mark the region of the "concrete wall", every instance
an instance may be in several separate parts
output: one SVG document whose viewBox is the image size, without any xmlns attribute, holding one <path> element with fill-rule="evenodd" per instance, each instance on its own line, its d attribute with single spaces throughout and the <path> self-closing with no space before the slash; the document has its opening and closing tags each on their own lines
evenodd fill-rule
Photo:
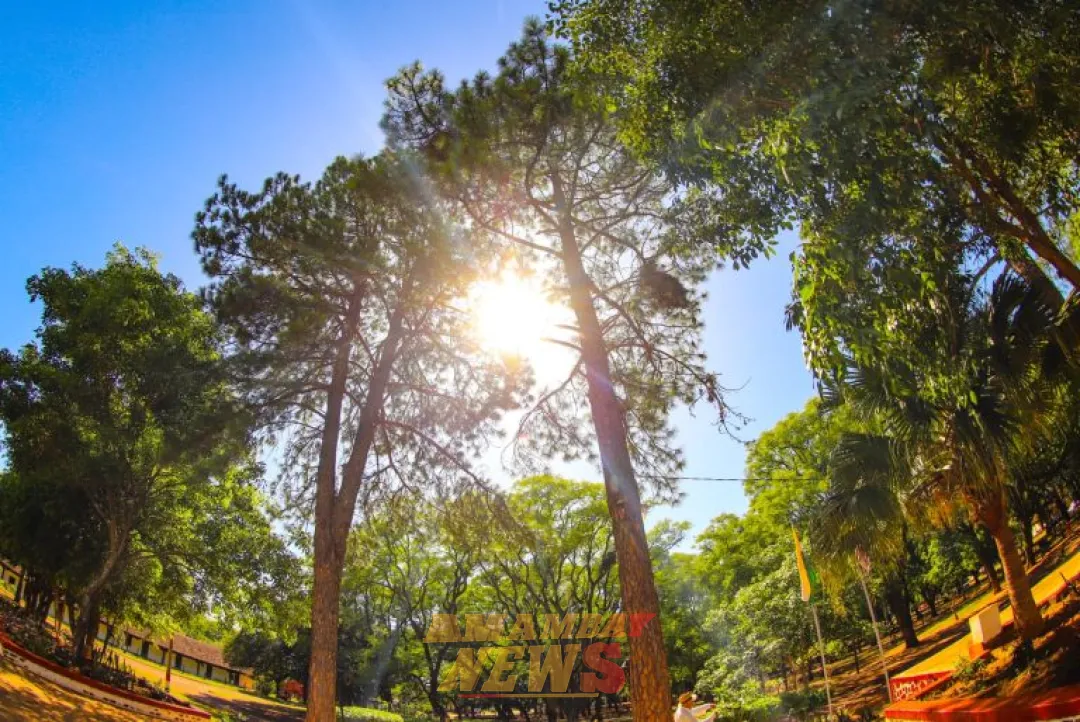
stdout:
<svg viewBox="0 0 1080 722">
<path fill-rule="evenodd" d="M 200 670 L 200 666 L 197 661 L 189 657 L 186 656 L 182 658 L 181 665 L 181 671 L 194 675 L 198 675 Z"/>
<path fill-rule="evenodd" d="M 148 657 L 142 657 L 143 639 L 133 635 L 130 645 L 125 645 L 126 637 L 126 632 L 114 632 L 114 645 L 135 656 L 148 659 L 153 662 L 164 665 L 167 654 L 167 648 L 160 647 L 156 642 L 150 642 Z M 180 661 L 179 671 L 205 679 L 208 666 L 212 667 L 210 679 L 227 684 L 231 684 L 229 670 L 194 659 L 186 655 L 179 655 Z M 254 689 L 254 680 L 246 675 L 240 675 L 240 682 L 239 686 L 245 689 Z M 103 640 L 107 629 L 106 625 L 102 625 L 99 631 L 99 639 Z M 173 669 L 177 669 L 173 660 L 170 664 Z"/>
<path fill-rule="evenodd" d="M 133 635 L 131 641 L 131 645 L 125 645 L 126 639 L 126 632 L 122 632 L 117 645 L 130 654 L 155 662 L 163 665 L 166 654 L 166 648 L 159 646 L 156 642 L 145 640 L 144 639 Z M 146 656 L 143 654 L 144 642 L 148 642 L 148 648 Z"/>
</svg>

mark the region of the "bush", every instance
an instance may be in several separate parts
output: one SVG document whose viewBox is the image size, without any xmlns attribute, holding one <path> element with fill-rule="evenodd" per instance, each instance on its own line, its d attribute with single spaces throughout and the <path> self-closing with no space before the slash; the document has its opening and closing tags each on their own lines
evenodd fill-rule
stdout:
<svg viewBox="0 0 1080 722">
<path fill-rule="evenodd" d="M 770 722 L 778 718 L 778 698 L 770 695 L 760 697 L 744 704 L 718 704 L 717 722 Z"/>
<path fill-rule="evenodd" d="M 785 692 L 780 695 L 780 709 L 796 720 L 811 720 L 816 711 L 826 706 L 826 696 L 824 691 L 816 690 Z"/>
<path fill-rule="evenodd" d="M 0 626 L 4 631 L 14 642 L 30 652 L 39 656 L 56 661 L 66 665 L 68 660 L 57 660 L 58 649 L 52 632 L 46 629 L 34 620 L 30 619 L 23 610 L 3 600 L 0 610 Z"/>
<path fill-rule="evenodd" d="M 343 708 L 341 718 L 347 722 L 403 722 L 402 716 L 398 714 L 370 708 L 352 706 Z"/>
<path fill-rule="evenodd" d="M 953 676 L 955 680 L 963 682 L 971 681 L 979 677 L 986 667 L 986 661 L 983 659 L 969 660 L 961 658 L 957 660 Z"/>
</svg>

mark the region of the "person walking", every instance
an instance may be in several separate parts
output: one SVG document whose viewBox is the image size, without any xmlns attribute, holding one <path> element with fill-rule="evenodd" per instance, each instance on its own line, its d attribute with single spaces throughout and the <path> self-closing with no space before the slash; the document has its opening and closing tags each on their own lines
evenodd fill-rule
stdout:
<svg viewBox="0 0 1080 722">
<path fill-rule="evenodd" d="M 674 715 L 674 722 L 712 722 L 717 712 L 713 711 L 715 704 L 705 704 L 694 707 L 693 704 L 698 699 L 696 694 L 692 692 L 684 692 L 678 699 L 678 705 Z"/>
</svg>

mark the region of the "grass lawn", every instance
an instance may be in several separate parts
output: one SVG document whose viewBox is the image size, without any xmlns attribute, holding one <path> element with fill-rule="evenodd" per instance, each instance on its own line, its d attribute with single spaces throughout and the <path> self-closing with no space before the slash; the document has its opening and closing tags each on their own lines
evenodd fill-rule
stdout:
<svg viewBox="0 0 1080 722">
<path fill-rule="evenodd" d="M 143 718 L 134 714 L 71 692 L 40 678 L 28 676 L 5 660 L 0 659 L 0 720 L 46 722 L 69 722 L 75 720 L 82 722 L 140 722 Z"/>
</svg>

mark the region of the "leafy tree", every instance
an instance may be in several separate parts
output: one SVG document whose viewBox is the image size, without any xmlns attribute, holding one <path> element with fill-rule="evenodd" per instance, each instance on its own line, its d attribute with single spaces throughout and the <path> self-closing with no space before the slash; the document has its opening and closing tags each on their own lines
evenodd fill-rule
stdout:
<svg viewBox="0 0 1080 722">
<path fill-rule="evenodd" d="M 472 507 L 479 502 L 475 493 L 467 492 L 457 496 L 435 500 L 404 494 L 383 505 L 354 530 L 346 570 L 345 589 L 372 610 L 384 608 L 386 617 L 383 629 L 383 650 L 369 665 L 372 687 L 379 687 L 390 671 L 390 657 L 395 654 L 406 682 L 415 686 L 430 705 L 433 716 L 443 720 L 447 719 L 446 695 L 438 690 L 445 666 L 455 653 L 451 646 L 427 644 L 424 640 L 431 626 L 434 613 L 457 614 L 462 610 L 469 583 L 478 572 L 479 557 L 484 550 L 461 533 L 463 518 L 472 517 Z"/>
<path fill-rule="evenodd" d="M 800 597 L 791 536 L 792 526 L 804 528 L 818 507 L 829 476 L 829 459 L 834 445 L 856 422 L 844 413 L 825 413 L 819 400 L 813 399 L 802 410 L 788 415 L 748 446 L 745 488 L 751 504 L 745 516 L 719 515 L 697 539 L 701 551 L 696 562 L 700 579 L 710 596 L 709 615 L 705 628 L 711 637 L 713 653 L 698 676 L 697 689 L 716 694 L 720 703 L 733 712 L 768 703 L 764 681 L 780 676 L 785 682 L 805 664 L 807 681 L 819 657 L 811 617 Z M 821 592 L 837 590 L 817 588 L 815 601 L 829 639 L 851 638 L 850 620 L 835 613 Z M 824 560 L 814 543 L 807 544 L 808 555 L 819 567 Z"/>
<path fill-rule="evenodd" d="M 786 679 L 788 671 L 795 672 L 799 662 L 805 661 L 809 670 L 817 653 L 814 646 L 816 640 L 807 605 L 800 599 L 798 577 L 793 554 L 789 553 L 782 561 L 736 592 L 730 601 L 716 606 L 710 614 L 709 628 L 717 637 L 717 654 L 710 659 L 698 683 L 698 689 L 704 692 L 715 692 L 724 701 L 730 703 L 743 696 L 745 686 L 752 683 L 763 689 L 765 680 L 776 674 Z"/>
<path fill-rule="evenodd" d="M 713 651 L 712 641 L 706 631 L 706 621 L 711 602 L 707 589 L 702 583 L 698 555 L 672 551 L 673 547 L 681 543 L 690 527 L 688 522 L 672 523 L 665 520 L 650 530 L 649 536 L 661 605 L 663 629 L 672 683 L 674 690 L 694 688 L 698 676 Z"/>
<path fill-rule="evenodd" d="M 738 591 L 772 566 L 775 561 L 772 554 L 779 532 L 775 525 L 769 524 L 757 514 L 749 513 L 742 517 L 732 514 L 722 514 L 713 519 L 703 533 L 697 538 L 702 578 L 716 597 L 723 600 L 730 600 Z M 788 533 L 786 538 L 790 538 L 790 530 L 786 527 L 781 528 Z"/>
<path fill-rule="evenodd" d="M 97 525 L 83 490 L 70 486 L 67 478 L 45 473 L 15 473 L 9 470 L 0 475 L 0 554 L 8 561 L 19 564 L 23 569 L 17 602 L 24 601 L 31 616 L 43 624 L 56 589 L 78 588 L 92 571 L 88 566 L 92 566 L 101 553 Z"/>
<path fill-rule="evenodd" d="M 914 585 L 928 605 L 932 616 L 936 616 L 938 612 L 935 602 L 939 595 L 951 598 L 957 598 L 962 596 L 971 577 L 971 570 L 977 567 L 978 561 L 969 539 L 956 529 L 946 529 L 918 541 L 916 551 L 918 562 Z"/>
<path fill-rule="evenodd" d="M 941 301 L 939 325 L 926 331 L 922 345 L 882 369 L 852 368 L 840 394 L 858 409 L 880 419 L 890 438 L 878 437 L 851 449 L 847 462 L 863 480 L 876 475 L 892 478 L 913 495 L 911 502 L 930 509 L 962 500 L 975 520 L 987 528 L 997 547 L 1020 634 L 1030 640 L 1042 631 L 1042 619 L 1031 594 L 1030 585 L 1008 517 L 1006 490 L 1020 433 L 1037 434 L 1044 419 L 1047 351 L 1052 345 L 1052 320 L 1039 293 L 1008 273 L 998 279 L 985 301 L 968 285 L 957 283 Z"/>
<path fill-rule="evenodd" d="M 302 680 L 306 677 L 308 657 L 297 653 L 301 651 L 296 643 L 290 645 L 284 639 L 255 631 L 247 631 L 236 635 L 225 645 L 224 652 L 226 660 L 232 665 L 252 669 L 257 679 L 269 681 L 276 690 L 288 679 Z"/>
<path fill-rule="evenodd" d="M 1076 116 L 1080 14 L 1073 6 L 1052 0 L 1017 3 L 989 0 L 960 3 L 784 2 L 749 6 L 739 2 L 675 2 L 671 0 L 563 0 L 552 2 L 554 27 L 577 41 L 580 60 L 610 78 L 612 100 L 620 107 L 624 134 L 636 147 L 661 159 L 681 178 L 715 184 L 707 199 L 721 227 L 754 249 L 764 248 L 779 227 L 796 218 L 811 236 L 854 212 L 871 242 L 908 229 L 913 217 L 960 223 L 963 243 L 987 243 L 1031 283 L 1048 287 L 1031 255 L 1045 262 L 1074 288 L 1080 285 L 1080 270 L 1069 255 L 1080 174 L 1075 163 L 1080 144 L 1070 119 Z"/>
<path fill-rule="evenodd" d="M 260 410 L 264 428 L 285 435 L 285 473 L 298 505 L 314 511 L 314 580 L 312 592 L 312 644 L 308 720 L 329 719 L 333 714 L 341 581 L 349 531 L 361 491 L 367 500 L 386 488 L 471 476 L 465 457 L 495 431 L 500 413 L 512 405 L 517 380 L 511 370 L 481 355 L 470 340 L 460 303 L 485 256 L 479 243 L 465 243 L 457 220 L 429 191 L 409 160 L 395 155 L 335 160 L 314 186 L 280 173 L 254 192 L 243 191 L 224 177 L 198 217 L 193 235 L 204 269 L 213 281 L 206 296 L 229 333 L 234 371 L 250 402 Z"/>
<path fill-rule="evenodd" d="M 703 400 L 716 406 L 723 421 L 730 420 L 717 377 L 704 369 L 700 352 L 700 296 L 686 288 L 702 281 L 712 262 L 700 254 L 684 254 L 693 235 L 703 232 L 693 217 L 671 215 L 669 205 L 676 188 L 638 160 L 618 142 L 610 113 L 587 102 L 592 90 L 586 79 L 571 76 L 568 50 L 548 43 L 540 23 L 527 22 L 522 38 L 508 49 L 495 78 L 483 73 L 453 92 L 445 88 L 442 76 L 413 64 L 390 81 L 385 126 L 391 145 L 419 149 L 444 193 L 463 209 L 475 230 L 487 232 L 510 248 L 509 254 L 526 267 L 541 271 L 552 299 L 570 307 L 575 323 L 558 342 L 574 353 L 564 382 L 545 389 L 519 425 L 517 451 L 570 456 L 592 447 L 592 435 L 599 453 L 618 558 L 624 609 L 633 612 L 660 612 L 648 551 L 636 470 L 670 493 L 668 479 L 681 465 L 667 420 L 673 405 Z M 631 686 L 635 719 L 657 719 L 670 713 L 670 688 L 660 625 L 650 625 L 631 647 Z M 586 400 L 593 424 L 587 432 Z"/>
<path fill-rule="evenodd" d="M 831 458 L 829 490 L 811 516 L 812 537 L 834 576 L 844 579 L 858 573 L 855 568 L 855 554 L 864 554 L 883 581 L 884 598 L 909 649 L 919 644 L 911 615 L 908 585 L 909 538 L 907 513 L 901 491 L 910 478 L 912 469 L 898 461 L 899 453 L 889 438 L 869 432 L 847 432 L 840 440 Z"/>
<path fill-rule="evenodd" d="M 220 361 L 218 331 L 196 296 L 184 291 L 178 278 L 160 273 L 149 253 L 116 248 L 99 271 L 75 265 L 70 271 L 48 268 L 27 283 L 31 299 L 42 301 L 43 316 L 36 340 L 16 354 L 5 350 L 0 361 L 0 405 L 11 469 L 22 492 L 16 511 L 62 532 L 60 540 L 74 543 L 55 578 L 66 586 L 80 612 L 74 631 L 77 655 L 83 657 L 105 600 L 118 611 L 148 589 L 169 590 L 167 599 L 184 601 L 171 609 L 202 609 L 212 601 L 224 614 L 230 601 L 258 608 L 257 596 L 272 589 L 258 569 L 274 567 L 271 556 L 285 554 L 272 535 L 252 483 L 257 472 L 247 463 L 246 417 L 228 389 Z M 48 545 L 21 559 L 53 574 L 58 569 L 41 556 L 57 551 Z M 25 537 L 22 550 L 39 540 Z"/>
<path fill-rule="evenodd" d="M 482 552 L 471 596 L 476 608 L 501 612 L 513 621 L 518 615 L 553 614 L 561 618 L 572 613 L 578 621 L 586 614 L 607 615 L 626 609 L 619 606 L 618 573 L 613 537 L 609 530 L 604 485 L 546 476 L 539 476 L 517 481 L 505 498 L 495 498 L 477 506 L 472 535 Z M 589 708 L 589 699 L 550 700 L 546 707 L 551 721 L 560 710 L 572 720 Z M 553 642 L 550 649 L 568 657 L 568 645 L 580 646 L 580 640 Z M 571 679 L 579 679 L 583 665 L 580 656 L 575 662 Z"/>
</svg>

